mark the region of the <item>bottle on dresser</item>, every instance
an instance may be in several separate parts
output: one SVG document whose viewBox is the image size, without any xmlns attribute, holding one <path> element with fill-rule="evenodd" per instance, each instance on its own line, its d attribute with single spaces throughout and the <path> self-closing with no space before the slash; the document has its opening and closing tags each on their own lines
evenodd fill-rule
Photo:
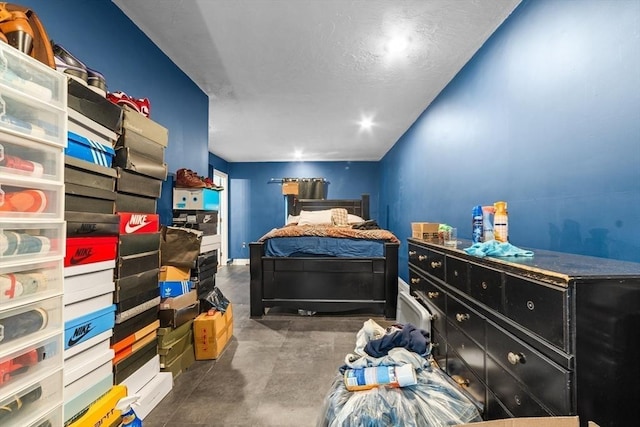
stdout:
<svg viewBox="0 0 640 427">
<path fill-rule="evenodd" d="M 508 222 L 507 203 L 503 201 L 499 201 L 494 203 L 495 212 L 494 215 L 494 237 L 496 241 L 503 242 L 508 242 Z"/>
</svg>

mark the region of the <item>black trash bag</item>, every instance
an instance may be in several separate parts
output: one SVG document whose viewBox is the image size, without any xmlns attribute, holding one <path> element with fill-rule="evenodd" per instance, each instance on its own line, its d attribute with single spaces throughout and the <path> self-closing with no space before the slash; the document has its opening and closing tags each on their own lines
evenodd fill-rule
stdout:
<svg viewBox="0 0 640 427">
<path fill-rule="evenodd" d="M 229 300 L 223 295 L 219 288 L 215 288 L 199 298 L 200 300 L 200 308 L 201 312 L 206 312 L 212 309 L 219 311 L 224 314 L 229 304 Z"/>
</svg>

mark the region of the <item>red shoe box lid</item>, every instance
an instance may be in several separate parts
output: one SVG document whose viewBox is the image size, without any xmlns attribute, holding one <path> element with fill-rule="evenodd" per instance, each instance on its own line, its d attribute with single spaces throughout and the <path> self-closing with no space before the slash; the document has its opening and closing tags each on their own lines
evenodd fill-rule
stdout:
<svg viewBox="0 0 640 427">
<path fill-rule="evenodd" d="M 63 266 L 67 267 L 86 264 L 112 260 L 116 259 L 118 243 L 118 237 L 114 236 L 107 236 L 103 237 L 89 237 L 67 238 L 66 243 L 66 252 Z"/>
<path fill-rule="evenodd" d="M 120 219 L 120 225 L 119 234 L 130 234 L 155 233 L 159 232 L 159 215 L 157 214 L 136 213 L 126 212 L 118 212 Z"/>
</svg>

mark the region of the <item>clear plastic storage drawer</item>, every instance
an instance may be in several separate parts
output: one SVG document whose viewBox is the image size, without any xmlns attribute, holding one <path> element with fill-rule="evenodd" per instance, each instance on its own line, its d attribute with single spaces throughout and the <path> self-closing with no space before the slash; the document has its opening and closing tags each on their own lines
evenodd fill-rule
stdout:
<svg viewBox="0 0 640 427">
<path fill-rule="evenodd" d="M 66 89 L 67 81 L 65 76 L 31 57 L 6 44 L 0 44 L 0 84 L 16 91 L 35 98 L 44 103 L 60 108 L 64 108 L 66 101 Z"/>
<path fill-rule="evenodd" d="M 65 244 L 65 223 L 63 222 L 50 224 L 24 223 L 11 224 L 4 221 L 0 229 L 0 262 L 5 263 L 32 262 L 55 256 L 64 256 Z"/>
<path fill-rule="evenodd" d="M 0 310 L 5 310 L 12 307 L 55 296 L 62 295 L 63 283 L 62 263 L 59 261 L 52 261 L 36 264 L 28 264 L 17 266 L 0 266 Z"/>
<path fill-rule="evenodd" d="M 3 410 L 0 414 L 0 424 L 4 427 L 14 426 L 18 427 L 33 426 L 40 426 L 39 421 L 46 422 L 51 416 L 54 421 L 60 417 L 60 410 L 55 408 L 61 407 L 63 397 L 62 388 L 62 368 L 45 377 L 39 378 L 29 385 L 19 390 L 14 394 L 0 399 L 0 406 Z M 63 424 L 57 423 L 52 423 L 51 426 L 60 426 Z"/>
<path fill-rule="evenodd" d="M 22 138 L 8 133 L 0 132 L 0 177 L 2 182 L 22 180 L 36 184 L 40 182 L 53 182 L 62 183 L 64 167 L 62 147 L 55 147 Z"/>
</svg>

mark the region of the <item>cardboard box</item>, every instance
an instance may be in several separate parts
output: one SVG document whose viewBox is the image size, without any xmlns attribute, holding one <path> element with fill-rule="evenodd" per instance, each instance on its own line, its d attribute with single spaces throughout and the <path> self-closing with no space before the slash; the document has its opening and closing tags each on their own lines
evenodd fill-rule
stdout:
<svg viewBox="0 0 640 427">
<path fill-rule="evenodd" d="M 108 168 L 112 167 L 112 161 L 115 156 L 115 151 L 111 145 L 106 145 L 70 131 L 68 131 L 68 142 L 65 148 L 65 155 L 83 160 L 92 163 Z"/>
<path fill-rule="evenodd" d="M 190 269 L 187 267 L 165 266 L 161 266 L 160 270 L 160 274 L 159 281 L 185 281 L 190 279 Z"/>
<path fill-rule="evenodd" d="M 159 310 L 158 317 L 160 321 L 160 325 L 162 328 L 169 327 L 177 328 L 194 319 L 198 316 L 199 310 L 199 300 L 197 302 L 189 306 L 179 309 L 167 309 Z"/>
<path fill-rule="evenodd" d="M 415 238 L 432 242 L 439 242 L 439 235 L 438 230 L 441 223 L 417 222 L 411 222 L 412 230 L 412 238 Z"/>
<path fill-rule="evenodd" d="M 285 195 L 298 195 L 299 193 L 299 183 L 297 182 L 283 182 L 282 185 L 282 194 Z"/>
<path fill-rule="evenodd" d="M 116 147 L 128 147 L 135 151 L 143 154 L 147 157 L 154 160 L 159 163 L 164 163 L 165 147 L 158 143 L 135 132 L 124 129 L 122 134 L 116 143 Z"/>
<path fill-rule="evenodd" d="M 128 106 L 123 106 L 124 116 L 122 122 L 122 133 L 129 131 L 134 132 L 166 148 L 168 144 L 168 129 L 139 113 Z"/>
<path fill-rule="evenodd" d="M 165 348 L 173 345 L 173 344 L 192 331 L 193 320 L 191 320 L 177 328 L 167 327 L 158 329 L 158 344 L 160 348 Z"/>
<path fill-rule="evenodd" d="M 161 180 L 149 177 L 118 167 L 116 167 L 118 178 L 116 182 L 116 190 L 120 192 L 148 197 L 156 198 L 160 198 L 163 180 Z"/>
<path fill-rule="evenodd" d="M 195 352 L 195 356 L 196 360 L 202 360 L 217 359 L 221 354 L 229 340 L 233 334 L 233 321 L 232 304 L 229 304 L 224 314 L 218 311 L 210 311 L 205 313 L 201 313 L 193 322 L 193 328 Z"/>
<path fill-rule="evenodd" d="M 516 418 L 504 419 L 481 422 L 465 424 L 459 424 L 458 427 L 466 426 L 471 427 L 579 427 L 580 425 L 578 416 L 563 416 L 561 417 L 534 417 Z M 594 423 L 589 421 L 588 426 L 591 427 L 599 427 Z"/>
<path fill-rule="evenodd" d="M 187 293 L 191 291 L 193 284 L 191 281 L 160 281 L 159 284 L 160 290 L 160 294 L 161 298 L 165 298 L 176 297 Z"/>
<path fill-rule="evenodd" d="M 197 294 L 197 290 L 192 290 L 178 297 L 166 298 L 162 299 L 159 306 L 160 310 L 167 310 L 169 309 L 178 310 L 186 307 L 192 305 L 198 301 Z"/>
<path fill-rule="evenodd" d="M 68 108 L 76 111 L 114 132 L 119 133 L 121 128 L 122 118 L 123 112 L 121 107 L 113 103 L 90 89 L 84 85 L 71 78 L 68 78 L 68 87 L 67 91 L 68 99 Z"/>
<path fill-rule="evenodd" d="M 173 208 L 181 210 L 219 210 L 220 202 L 220 192 L 212 189 L 197 189 L 175 188 L 173 190 Z"/>
</svg>

